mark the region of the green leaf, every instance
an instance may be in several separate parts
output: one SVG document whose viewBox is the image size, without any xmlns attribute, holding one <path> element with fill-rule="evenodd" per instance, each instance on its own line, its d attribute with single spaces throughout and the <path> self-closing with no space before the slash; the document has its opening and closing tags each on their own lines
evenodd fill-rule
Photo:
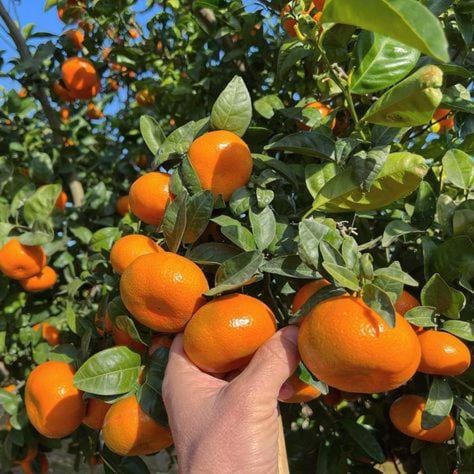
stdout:
<svg viewBox="0 0 474 474">
<path fill-rule="evenodd" d="M 350 161 L 350 165 L 352 169 L 355 180 L 359 182 L 362 189 L 367 192 L 370 190 L 374 181 L 382 169 L 387 159 L 390 149 L 389 145 L 385 147 L 376 147 L 368 151 L 369 152 L 362 151 L 354 155 Z"/>
<path fill-rule="evenodd" d="M 204 243 L 194 248 L 187 252 L 186 257 L 201 265 L 219 265 L 234 256 L 240 253 L 240 249 L 228 244 L 220 243 Z"/>
<path fill-rule="evenodd" d="M 364 285 L 362 291 L 362 297 L 364 302 L 378 314 L 379 314 L 386 323 L 391 327 L 395 327 L 395 310 L 388 294 L 384 290 L 369 282 L 368 284 Z"/>
<path fill-rule="evenodd" d="M 50 182 L 54 180 L 54 173 L 53 164 L 51 158 L 45 153 L 36 152 L 34 153 L 30 162 L 29 168 L 30 176 L 34 181 L 46 183 Z"/>
<path fill-rule="evenodd" d="M 466 301 L 464 294 L 460 291 L 450 287 L 438 273 L 435 273 L 426 284 L 421 291 L 421 301 L 424 306 L 431 306 L 436 308 L 439 313 L 451 319 L 460 319 L 460 311 L 464 308 Z"/>
<path fill-rule="evenodd" d="M 368 455 L 373 459 L 380 463 L 384 461 L 385 457 L 382 449 L 375 437 L 368 428 L 350 419 L 342 419 L 340 422 L 349 435 L 364 451 Z"/>
<path fill-rule="evenodd" d="M 383 234 L 382 243 L 382 247 L 388 247 L 394 243 L 399 237 L 412 233 L 418 233 L 422 231 L 401 220 L 393 220 L 386 226 Z"/>
<path fill-rule="evenodd" d="M 211 116 L 211 122 L 214 129 L 230 131 L 242 137 L 249 126 L 252 116 L 252 107 L 250 95 L 242 78 L 238 76 L 234 77 L 217 99 L 213 106 Z"/>
<path fill-rule="evenodd" d="M 300 380 L 309 385 L 310 385 L 321 392 L 321 394 L 325 395 L 329 393 L 329 388 L 327 384 L 314 378 L 310 371 L 306 367 L 303 362 L 300 362 L 297 367 L 296 374 Z"/>
<path fill-rule="evenodd" d="M 250 194 L 249 190 L 245 187 L 241 187 L 234 191 L 229 202 L 229 206 L 232 212 L 236 217 L 248 211 L 250 206 Z"/>
<path fill-rule="evenodd" d="M 444 179 L 455 186 L 467 190 L 474 188 L 474 157 L 470 156 L 461 150 L 455 149 L 450 149 L 444 156 L 442 160 Z"/>
<path fill-rule="evenodd" d="M 169 349 L 161 347 L 152 354 L 150 363 L 145 373 L 145 380 L 138 390 L 137 397 L 143 411 L 156 421 L 163 426 L 168 426 L 168 419 L 162 396 L 162 387 L 166 368 L 168 361 Z"/>
<path fill-rule="evenodd" d="M 276 95 L 268 95 L 259 99 L 254 102 L 254 107 L 257 112 L 262 116 L 267 119 L 273 118 L 275 111 L 284 108 L 284 105 L 280 98 Z"/>
<path fill-rule="evenodd" d="M 254 238 L 251 232 L 246 228 L 237 220 L 225 215 L 221 215 L 211 220 L 221 227 L 221 231 L 223 235 L 236 245 L 246 251 L 251 251 L 256 249 L 256 246 Z"/>
<path fill-rule="evenodd" d="M 197 122 L 191 121 L 173 131 L 161 144 L 155 156 L 153 164 L 156 167 L 164 163 L 174 156 L 184 155 L 188 150 L 194 138 L 194 134 L 196 125 Z"/>
<path fill-rule="evenodd" d="M 92 233 L 88 228 L 83 226 L 78 226 L 80 227 L 71 227 L 70 230 L 72 234 L 84 244 L 88 244 L 91 240 L 93 234 Z"/>
<path fill-rule="evenodd" d="M 471 342 L 474 341 L 474 323 L 466 321 L 454 320 L 450 320 L 448 321 L 444 321 L 442 325 L 441 329 L 455 335 L 456 336 Z"/>
<path fill-rule="evenodd" d="M 388 267 L 382 268 L 375 270 L 374 275 L 377 277 L 382 277 L 394 280 L 406 285 L 417 287 L 419 283 L 407 273 L 402 270 L 400 265 L 398 261 L 396 261 L 392 263 Z"/>
<path fill-rule="evenodd" d="M 187 218 L 188 196 L 187 192 L 183 192 L 169 203 L 166 209 L 162 224 L 162 231 L 168 247 L 171 252 L 176 252 L 180 246 L 187 224 Z"/>
<path fill-rule="evenodd" d="M 324 185 L 334 177 L 337 175 L 338 169 L 336 163 L 332 162 L 328 162 L 326 163 L 310 164 L 305 166 L 305 178 L 306 186 L 312 197 L 315 198 Z"/>
<path fill-rule="evenodd" d="M 300 222 L 298 227 L 299 231 L 299 241 L 298 248 L 301 259 L 308 265 L 314 268 L 318 268 L 319 264 L 319 245 L 324 238 L 331 230 L 329 227 L 319 222 L 312 219 L 305 219 Z"/>
<path fill-rule="evenodd" d="M 436 308 L 428 306 L 418 306 L 413 308 L 406 312 L 404 316 L 406 320 L 415 325 L 423 327 L 436 327 L 437 325 L 435 315 L 436 317 Z"/>
<path fill-rule="evenodd" d="M 256 274 L 264 259 L 263 255 L 259 250 L 239 254 L 227 260 L 221 265 L 216 273 L 215 280 L 215 287 L 205 293 L 208 296 L 214 296 L 223 292 L 236 289 L 250 284 L 256 281 Z"/>
<path fill-rule="evenodd" d="M 426 7 L 416 0 L 353 0 L 349 1 L 327 0 L 325 5 L 321 21 L 346 24 L 352 25 L 390 37 L 444 62 L 449 62 L 448 47 L 446 37 L 439 21 Z"/>
<path fill-rule="evenodd" d="M 249 218 L 257 248 L 262 251 L 266 249 L 272 242 L 276 233 L 276 219 L 271 209 L 267 206 L 261 210 L 256 210 L 250 209 L 249 214 Z"/>
<path fill-rule="evenodd" d="M 310 131 L 306 132 L 300 132 L 288 135 L 280 139 L 265 146 L 264 149 L 267 150 L 283 151 L 291 153 L 301 154 L 301 155 L 319 158 L 325 160 L 334 160 L 335 145 L 333 139 L 322 133 L 317 131 Z"/>
<path fill-rule="evenodd" d="M 43 220 L 50 216 L 54 208 L 57 199 L 62 189 L 61 184 L 53 184 L 42 186 L 31 196 L 25 201 L 23 214 L 28 224 L 31 225 L 38 219 Z"/>
<path fill-rule="evenodd" d="M 140 131 L 145 142 L 145 143 L 153 155 L 156 155 L 161 145 L 166 138 L 163 131 L 158 123 L 154 118 L 148 115 L 144 115 L 140 117 L 139 127 L 140 125 Z"/>
<path fill-rule="evenodd" d="M 88 359 L 79 369 L 74 377 L 74 385 L 79 389 L 92 394 L 103 395 L 115 395 L 129 392 L 138 384 L 138 380 L 141 364 L 141 360 L 140 355 L 124 346 L 117 346 L 98 352 Z"/>
<path fill-rule="evenodd" d="M 440 378 L 434 378 L 430 388 L 427 402 L 422 415 L 421 426 L 424 429 L 432 429 L 441 423 L 450 413 L 454 400 L 452 391 L 448 382 Z"/>
<path fill-rule="evenodd" d="M 119 229 L 115 227 L 104 227 L 93 234 L 90 241 L 90 247 L 93 251 L 98 252 L 102 250 L 110 250 L 114 242 L 120 237 L 121 233 Z"/>
<path fill-rule="evenodd" d="M 360 291 L 360 286 L 359 281 L 355 273 L 343 266 L 328 262 L 323 262 L 322 266 L 340 285 L 353 291 Z"/>
<path fill-rule="evenodd" d="M 352 92 L 358 94 L 365 94 L 382 90 L 394 84 L 405 77 L 417 63 L 420 55 L 419 51 L 389 37 L 367 31 L 362 31 L 358 37 L 354 52 L 357 66 L 349 78 L 349 85 Z"/>
<path fill-rule="evenodd" d="M 202 234 L 208 226 L 214 206 L 214 199 L 212 193 L 209 191 L 202 191 L 193 195 L 188 199 L 186 211 L 186 226 L 182 240 L 186 244 L 194 243 Z"/>
<path fill-rule="evenodd" d="M 416 227 L 420 229 L 427 229 L 433 222 L 436 211 L 437 197 L 428 181 L 422 181 L 418 189 L 413 213 L 411 219 L 411 223 Z"/>
<path fill-rule="evenodd" d="M 449 457 L 444 446 L 437 446 L 433 444 L 427 444 L 421 449 L 420 453 L 423 471 L 428 474 L 450 474 L 452 471 L 449 465 Z"/>
<path fill-rule="evenodd" d="M 295 39 L 296 40 L 290 40 L 286 42 L 281 46 L 278 57 L 277 66 L 277 77 L 279 82 L 283 80 L 296 63 L 305 58 L 311 55 L 311 51 L 303 47 L 299 41 Z"/>
<path fill-rule="evenodd" d="M 290 255 L 275 258 L 269 261 L 265 262 L 261 269 L 264 272 L 287 277 L 312 280 L 313 279 L 321 278 L 320 274 L 312 269 L 302 262 L 298 255 Z"/>
<path fill-rule="evenodd" d="M 390 154 L 379 173 L 373 182 L 370 192 L 364 192 L 353 175 L 351 168 L 346 168 L 325 184 L 316 197 L 312 206 L 314 210 L 332 212 L 364 211 L 382 208 L 397 200 L 407 196 L 416 189 L 428 169 L 422 156 L 406 152 Z"/>
<path fill-rule="evenodd" d="M 445 241 L 434 250 L 432 257 L 432 262 L 434 270 L 441 274 L 446 281 L 451 282 L 459 279 L 470 281 L 474 276 L 474 245 L 472 240 L 466 236 L 457 236 Z"/>
<path fill-rule="evenodd" d="M 393 127 L 409 127 L 427 124 L 431 119 L 436 109 L 440 104 L 442 97 L 442 93 L 440 89 L 443 79 L 443 73 L 437 66 L 429 65 L 421 68 L 411 75 L 384 93 L 369 109 L 362 119 L 371 123 Z"/>
</svg>

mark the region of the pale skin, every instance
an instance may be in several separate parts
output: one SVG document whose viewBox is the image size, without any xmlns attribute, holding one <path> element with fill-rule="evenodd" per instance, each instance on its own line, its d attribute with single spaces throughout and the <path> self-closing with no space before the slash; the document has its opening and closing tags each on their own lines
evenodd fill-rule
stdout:
<svg viewBox="0 0 474 474">
<path fill-rule="evenodd" d="M 278 399 L 282 400 L 292 396 L 292 389 L 285 382 L 295 370 L 299 361 L 297 346 L 298 328 L 289 326 L 279 331 L 257 351 L 249 365 L 238 375 L 230 381 L 204 373 L 188 360 L 183 349 L 182 334 L 176 337 L 171 348 L 169 361 L 163 387 L 163 393 L 178 458 L 180 473 L 262 473 L 268 474 L 278 472 Z"/>
</svg>

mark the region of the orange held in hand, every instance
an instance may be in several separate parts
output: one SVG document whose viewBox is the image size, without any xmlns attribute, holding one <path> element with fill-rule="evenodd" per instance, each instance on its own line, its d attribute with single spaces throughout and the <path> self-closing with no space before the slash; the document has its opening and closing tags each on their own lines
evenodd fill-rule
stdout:
<svg viewBox="0 0 474 474">
<path fill-rule="evenodd" d="M 55 346 L 59 344 L 60 340 L 60 333 L 58 329 L 54 326 L 46 322 L 42 322 L 44 323 L 35 324 L 32 330 L 37 331 L 41 330 L 41 337 L 51 346 Z"/>
<path fill-rule="evenodd" d="M 159 451 L 172 445 L 173 441 L 169 430 L 159 424 L 149 416 L 141 409 L 141 408 L 135 395 L 115 402 L 105 417 L 102 433 L 105 445 L 113 452 L 122 456 L 135 456 L 148 455 Z"/>
<path fill-rule="evenodd" d="M 207 280 L 199 267 L 189 259 L 169 252 L 157 252 L 139 257 L 124 270 L 120 282 L 120 293 L 124 304 L 137 321 L 153 330 L 163 332 L 176 332 L 181 331 L 194 313 L 205 303 L 205 298 L 201 295 L 209 289 Z"/>
<path fill-rule="evenodd" d="M 8 277 L 12 279 L 20 280 L 31 277 L 39 273 L 43 269 L 46 264 L 46 256 L 41 246 L 27 246 L 22 244 L 16 239 L 10 239 L 0 250 L 0 271 Z"/>
<path fill-rule="evenodd" d="M 192 362 L 204 371 L 214 373 L 223 373 L 244 367 L 250 360 L 259 347 L 263 345 L 276 331 L 276 322 L 273 314 L 269 307 L 256 298 L 242 294 L 232 294 L 219 297 L 209 302 L 199 309 L 191 319 L 185 329 L 183 343 L 185 352 Z"/>
<path fill-rule="evenodd" d="M 82 423 L 92 429 L 98 430 L 102 429 L 104 422 L 105 417 L 112 405 L 107 403 L 100 399 L 92 398 L 87 401 L 87 408 L 86 415 L 83 420 Z"/>
<path fill-rule="evenodd" d="M 166 206 L 171 197 L 169 190 L 170 175 L 159 172 L 150 172 L 138 178 L 131 186 L 129 195 L 130 199 L 130 209 L 133 214 L 145 223 L 156 226 L 160 225 L 165 213 Z"/>
<path fill-rule="evenodd" d="M 194 140 L 188 152 L 190 162 L 199 179 L 202 188 L 211 191 L 215 197 L 222 195 L 224 201 L 228 201 L 236 189 L 244 186 L 249 182 L 253 166 L 252 156 L 248 146 L 238 135 L 228 131 L 221 130 L 206 133 Z"/>
<path fill-rule="evenodd" d="M 48 361 L 37 366 L 31 373 L 27 379 L 25 393 L 25 404 L 28 417 L 33 426 L 44 436 L 48 438 L 62 438 L 69 435 L 79 427 L 86 413 L 86 406 L 82 397 L 82 392 L 75 388 L 73 384 L 74 371 L 71 365 L 64 362 Z"/>
<path fill-rule="evenodd" d="M 45 266 L 39 273 L 31 277 L 20 280 L 20 283 L 24 290 L 28 292 L 39 292 L 44 291 L 51 288 L 56 284 L 57 280 L 57 273 L 53 268 L 49 266 Z"/>
<path fill-rule="evenodd" d="M 471 355 L 468 347 L 458 338 L 453 335 L 446 332 L 431 330 L 420 332 L 418 336 L 421 348 L 421 359 L 418 371 L 426 374 L 446 376 L 456 376 L 465 372 L 471 366 Z"/>
<path fill-rule="evenodd" d="M 126 267 L 128 267 L 137 257 L 151 253 L 163 251 L 159 245 L 152 239 L 144 235 L 132 234 L 121 238 L 115 242 L 111 250 L 110 257 L 110 261 L 113 268 L 117 273 L 122 274 Z"/>
<path fill-rule="evenodd" d="M 317 378 L 336 388 L 344 391 L 362 393 L 374 393 L 392 390 L 403 384 L 413 376 L 419 365 L 421 351 L 417 336 L 407 321 L 400 315 L 396 314 L 396 324 L 393 329 L 374 311 L 365 304 L 361 298 L 343 295 L 322 301 L 306 316 L 301 325 L 298 341 L 299 352 L 304 363 Z"/>
<path fill-rule="evenodd" d="M 397 429 L 406 435 L 418 439 L 434 443 L 442 443 L 452 438 L 455 428 L 455 420 L 449 415 L 438 425 L 430 429 L 423 429 L 421 425 L 422 415 L 427 401 L 422 397 L 415 395 L 403 395 L 394 402 L 390 408 L 389 415 L 392 422 Z"/>
<path fill-rule="evenodd" d="M 117 199 L 116 206 L 116 211 L 120 216 L 124 216 L 128 213 L 130 209 L 129 201 L 129 197 L 127 194 L 126 196 L 122 196 Z"/>
</svg>

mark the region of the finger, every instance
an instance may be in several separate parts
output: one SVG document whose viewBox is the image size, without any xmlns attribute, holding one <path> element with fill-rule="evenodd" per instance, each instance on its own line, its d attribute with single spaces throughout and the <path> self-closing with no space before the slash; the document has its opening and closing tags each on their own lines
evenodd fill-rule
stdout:
<svg viewBox="0 0 474 474">
<path fill-rule="evenodd" d="M 289 326 L 279 331 L 258 350 L 247 367 L 232 383 L 248 387 L 254 387 L 263 397 L 276 399 L 283 384 L 294 372 L 300 360 L 297 345 L 298 328 L 294 326 Z"/>
</svg>

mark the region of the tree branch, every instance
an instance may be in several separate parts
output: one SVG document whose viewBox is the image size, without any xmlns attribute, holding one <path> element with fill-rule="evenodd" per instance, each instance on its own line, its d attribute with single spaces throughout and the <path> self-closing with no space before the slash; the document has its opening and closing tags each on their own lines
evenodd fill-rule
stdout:
<svg viewBox="0 0 474 474">
<path fill-rule="evenodd" d="M 53 140 L 55 144 L 61 147 L 63 146 L 63 140 L 60 121 L 57 113 L 51 105 L 45 87 L 38 86 L 33 92 L 34 96 L 40 103 L 44 113 L 53 133 Z M 25 40 L 16 24 L 11 17 L 1 0 L 0 1 L 0 17 L 4 22 L 15 45 L 23 61 L 31 60 L 32 56 L 29 50 Z M 68 178 L 68 183 L 75 207 L 79 207 L 83 204 L 84 194 L 82 185 L 78 179 L 75 171 L 73 171 Z"/>
</svg>

